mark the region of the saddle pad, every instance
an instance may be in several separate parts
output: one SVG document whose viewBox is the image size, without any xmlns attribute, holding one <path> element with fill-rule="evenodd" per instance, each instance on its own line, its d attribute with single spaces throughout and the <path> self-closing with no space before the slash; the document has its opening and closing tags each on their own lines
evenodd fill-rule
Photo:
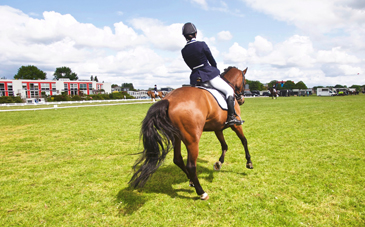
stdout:
<svg viewBox="0 0 365 227">
<path fill-rule="evenodd" d="M 220 92 L 214 89 L 198 86 L 195 87 L 206 90 L 212 94 L 212 95 L 218 103 L 221 108 L 221 109 L 226 110 L 228 110 L 227 103 L 224 95 Z"/>
</svg>

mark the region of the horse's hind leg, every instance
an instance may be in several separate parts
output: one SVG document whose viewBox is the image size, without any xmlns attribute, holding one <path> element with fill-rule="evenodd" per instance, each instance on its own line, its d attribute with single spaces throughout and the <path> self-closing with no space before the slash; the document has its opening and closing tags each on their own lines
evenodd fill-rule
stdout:
<svg viewBox="0 0 365 227">
<path fill-rule="evenodd" d="M 190 177 L 190 179 L 193 183 L 197 194 L 199 195 L 202 200 L 207 200 L 209 197 L 207 193 L 205 193 L 201 186 L 197 176 L 196 170 L 197 164 L 197 160 L 199 149 L 198 142 L 194 143 L 188 144 L 185 144 L 187 148 L 188 152 L 188 156 L 187 165 L 186 167 Z"/>
<path fill-rule="evenodd" d="M 222 153 L 222 154 L 219 159 L 219 161 L 215 163 L 213 167 L 215 171 L 216 170 L 220 170 L 222 165 L 224 162 L 225 155 L 228 149 L 228 147 L 226 143 L 224 138 L 223 131 L 215 131 L 215 134 L 219 141 L 221 145 Z"/>
<path fill-rule="evenodd" d="M 252 163 L 250 154 L 248 149 L 247 140 L 243 133 L 242 126 L 233 126 L 232 129 L 240 139 L 243 145 L 245 150 L 246 160 L 247 160 L 246 167 L 250 169 L 253 169 L 253 165 Z"/>
<path fill-rule="evenodd" d="M 176 137 L 175 136 L 174 152 L 174 156 L 173 160 L 174 164 L 175 164 L 185 173 L 187 177 L 190 181 L 189 185 L 193 187 L 194 185 L 190 179 L 189 174 L 183 160 L 183 158 L 181 154 L 181 139 Z"/>
</svg>

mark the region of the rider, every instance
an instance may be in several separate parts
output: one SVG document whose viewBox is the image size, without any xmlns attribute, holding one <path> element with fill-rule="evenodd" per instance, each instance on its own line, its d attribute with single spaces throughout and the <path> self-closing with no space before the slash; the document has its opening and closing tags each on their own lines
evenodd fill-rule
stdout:
<svg viewBox="0 0 365 227">
<path fill-rule="evenodd" d="M 272 86 L 272 91 L 273 91 L 272 96 L 273 98 L 275 94 L 275 98 L 277 96 L 276 89 L 276 85 L 275 82 Z"/>
<path fill-rule="evenodd" d="M 157 89 L 157 85 L 155 85 L 154 90 L 155 95 L 157 96 L 158 94 Z"/>
<path fill-rule="evenodd" d="M 185 23 L 182 29 L 182 33 L 188 42 L 182 50 L 182 55 L 185 62 L 192 71 L 190 75 L 190 84 L 194 86 L 197 84 L 197 79 L 200 78 L 202 82 L 207 82 L 214 88 L 220 91 L 225 94 L 227 102 L 228 108 L 228 115 L 226 124 L 230 126 L 234 125 L 238 125 L 242 124 L 242 121 L 238 120 L 235 116 L 234 104 L 235 106 L 234 92 L 231 86 L 226 83 L 220 76 L 220 72 L 214 59 L 209 48 L 205 42 L 196 40 L 197 30 L 194 24 L 189 22 Z"/>
</svg>

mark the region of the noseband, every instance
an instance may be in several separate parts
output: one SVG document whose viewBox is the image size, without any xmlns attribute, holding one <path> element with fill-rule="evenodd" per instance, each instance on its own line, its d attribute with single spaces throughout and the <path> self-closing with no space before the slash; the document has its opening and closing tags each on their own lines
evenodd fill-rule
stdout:
<svg viewBox="0 0 365 227">
<path fill-rule="evenodd" d="M 236 100 L 239 101 L 243 98 L 241 97 L 244 96 L 244 90 L 245 76 L 242 70 L 242 75 L 243 79 L 242 82 L 243 92 L 242 90 L 238 90 L 240 89 L 231 83 L 231 82 L 224 78 L 224 76 L 222 77 L 221 78 L 229 84 L 234 90 Z"/>
</svg>

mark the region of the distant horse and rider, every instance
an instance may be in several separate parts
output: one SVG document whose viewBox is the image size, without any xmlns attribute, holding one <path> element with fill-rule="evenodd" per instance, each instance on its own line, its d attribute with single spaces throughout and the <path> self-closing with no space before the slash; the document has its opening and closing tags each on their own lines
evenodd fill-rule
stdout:
<svg viewBox="0 0 365 227">
<path fill-rule="evenodd" d="M 157 89 L 153 90 L 149 90 L 147 93 L 147 95 L 151 98 L 153 102 L 155 102 L 157 97 L 159 97 L 161 100 L 164 96 L 164 95 L 161 91 L 157 91 Z M 156 84 L 155 87 L 156 89 Z"/>
<path fill-rule="evenodd" d="M 272 87 L 269 87 L 270 95 L 272 98 L 273 99 L 277 99 L 278 95 L 278 93 L 276 89 Z"/>
<path fill-rule="evenodd" d="M 143 187 L 152 174 L 160 167 L 169 151 L 173 148 L 174 154 L 173 162 L 186 174 L 189 181 L 189 185 L 195 188 L 196 192 L 202 200 L 207 200 L 209 197 L 200 184 L 197 174 L 197 163 L 199 151 L 199 141 L 203 131 L 214 131 L 221 145 L 221 155 L 218 161 L 214 165 L 214 170 L 219 170 L 224 162 L 225 155 L 228 149 L 223 133 L 223 130 L 230 128 L 234 131 L 241 141 L 245 151 L 246 161 L 246 168 L 253 169 L 251 158 L 248 148 L 246 136 L 244 136 L 241 124 L 237 124 L 229 125 L 225 123 L 227 118 L 227 111 L 222 109 L 212 95 L 207 90 L 196 87 L 181 87 L 169 93 L 160 101 L 152 105 L 149 109 L 142 123 L 141 132 L 141 137 L 144 149 L 133 167 L 134 173 L 129 183 L 134 187 Z M 242 71 L 234 67 L 230 67 L 223 72 L 220 77 L 228 83 L 233 89 L 236 100 L 234 105 L 235 115 L 239 117 L 241 113 L 240 107 L 244 102 L 245 75 L 248 68 Z M 181 141 L 185 144 L 187 151 L 187 162 L 185 166 L 181 151 Z"/>
</svg>

